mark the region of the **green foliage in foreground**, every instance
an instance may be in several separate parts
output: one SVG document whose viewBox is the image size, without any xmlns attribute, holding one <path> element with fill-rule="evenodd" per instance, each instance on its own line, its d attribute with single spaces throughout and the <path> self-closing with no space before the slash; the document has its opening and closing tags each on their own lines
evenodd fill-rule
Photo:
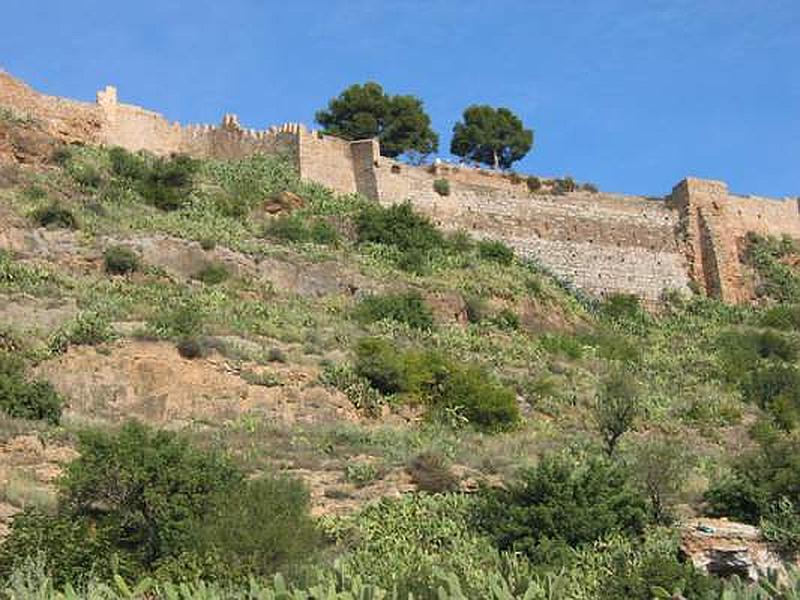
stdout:
<svg viewBox="0 0 800 600">
<path fill-rule="evenodd" d="M 523 552 L 538 563 L 562 564 L 569 561 L 569 548 L 581 547 L 613 534 L 638 535 L 643 531 L 647 520 L 644 499 L 635 488 L 629 475 L 617 464 L 595 457 L 577 461 L 569 457 L 545 457 L 537 466 L 521 473 L 519 482 L 505 489 L 485 489 L 478 513 L 478 525 L 491 536 L 500 549 Z"/>
<path fill-rule="evenodd" d="M 371 385 L 384 394 L 395 394 L 407 402 L 428 405 L 432 417 L 456 416 L 481 429 L 490 431 L 508 428 L 517 422 L 519 414 L 515 393 L 491 377 L 485 369 L 473 364 L 457 364 L 438 352 L 421 350 L 398 350 L 395 344 L 381 338 L 368 338 L 361 341 L 356 350 L 356 373 L 369 381 Z"/>
</svg>

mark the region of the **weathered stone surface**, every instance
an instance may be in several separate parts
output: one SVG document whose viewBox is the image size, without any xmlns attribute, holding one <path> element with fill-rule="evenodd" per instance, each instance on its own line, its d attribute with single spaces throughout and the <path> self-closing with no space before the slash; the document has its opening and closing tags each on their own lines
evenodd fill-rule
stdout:
<svg viewBox="0 0 800 600">
<path fill-rule="evenodd" d="M 778 553 L 763 538 L 759 529 L 753 526 L 730 521 L 726 519 L 700 518 L 685 523 L 682 528 L 681 551 L 697 568 L 705 572 L 723 577 L 735 575 L 754 582 L 772 570 L 785 575 L 785 564 Z"/>
</svg>

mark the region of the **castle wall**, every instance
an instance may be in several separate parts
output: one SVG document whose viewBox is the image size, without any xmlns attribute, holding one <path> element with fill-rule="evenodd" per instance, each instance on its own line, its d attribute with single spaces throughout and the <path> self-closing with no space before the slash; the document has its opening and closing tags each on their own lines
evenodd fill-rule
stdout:
<svg viewBox="0 0 800 600">
<path fill-rule="evenodd" d="M 299 143 L 298 160 L 301 177 L 327 186 L 342 193 L 355 193 L 357 188 L 350 142 L 330 136 L 325 136 L 317 132 L 312 132 L 303 128 L 299 136 Z"/>
<path fill-rule="evenodd" d="M 719 297 L 728 302 L 744 302 L 751 297 L 752 291 L 742 268 L 741 257 L 745 238 L 748 232 L 777 236 L 786 235 L 800 240 L 800 213 L 797 200 L 780 200 L 732 195 L 724 182 L 687 178 L 678 184 L 667 199 L 667 204 L 677 209 L 683 221 L 689 272 L 694 280 L 703 287 L 708 295 Z"/>
<path fill-rule="evenodd" d="M 685 255 L 676 235 L 680 216 L 661 202 L 638 197 L 580 192 L 563 195 L 532 194 L 520 191 L 512 182 L 500 189 L 468 179 L 451 177 L 440 169 L 411 167 L 380 158 L 375 172 L 381 203 L 389 204 L 407 199 L 444 229 L 466 231 L 479 238 L 502 239 L 522 255 L 531 257 L 554 273 L 592 294 L 604 295 L 610 292 L 634 293 L 649 303 L 655 303 L 665 289 L 685 290 L 689 282 Z M 450 194 L 442 197 L 433 190 L 433 182 L 444 176 L 450 183 Z"/>
<path fill-rule="evenodd" d="M 418 168 L 381 157 L 376 139 L 350 142 L 305 129 L 302 125 L 288 124 L 262 131 L 243 129 L 233 115 L 226 115 L 219 126 L 182 126 L 143 108 L 118 102 L 114 87 L 99 91 L 95 104 L 44 96 L 0 70 L 0 105 L 37 118 L 57 138 L 69 143 L 119 145 L 132 151 L 145 150 L 161 155 L 179 152 L 199 157 L 240 158 L 257 152 L 290 157 L 302 177 L 343 193 L 358 193 L 387 205 L 408 199 L 443 229 L 467 231 L 475 237 L 499 239 L 589 293 L 601 295 L 613 292 L 635 293 L 651 304 L 667 289 L 685 289 L 692 280 L 709 294 L 731 302 L 748 301 L 752 293 L 741 263 L 742 244 L 748 232 L 800 238 L 800 207 L 797 200 L 785 201 L 732 195 L 723 182 L 689 178 L 679 183 L 663 201 L 639 197 L 580 191 L 567 194 L 529 193 L 525 179 L 493 171 L 442 164 Z M 432 189 L 435 179 L 447 179 L 451 195 L 441 196 Z"/>
</svg>

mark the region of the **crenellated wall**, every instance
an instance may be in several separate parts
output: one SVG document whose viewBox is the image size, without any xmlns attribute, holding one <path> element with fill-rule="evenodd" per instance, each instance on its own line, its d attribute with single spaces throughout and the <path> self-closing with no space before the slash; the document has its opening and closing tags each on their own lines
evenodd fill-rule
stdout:
<svg viewBox="0 0 800 600">
<path fill-rule="evenodd" d="M 118 101 L 116 88 L 108 87 L 98 92 L 95 104 L 62 99 L 40 94 L 0 70 L 0 104 L 31 115 L 42 122 L 55 137 L 71 143 L 118 145 L 133 151 L 144 150 L 157 154 L 186 153 L 197 157 L 238 158 L 257 153 L 286 156 L 295 163 L 301 176 L 343 193 L 358 193 L 387 205 L 408 200 L 440 226 L 449 230 L 464 230 L 476 237 L 504 240 L 521 255 L 532 257 L 556 274 L 592 294 L 634 293 L 650 304 L 656 303 L 665 290 L 685 290 L 692 281 L 708 294 L 732 302 L 745 302 L 753 296 L 741 263 L 742 245 L 748 232 L 800 238 L 800 213 L 797 200 L 778 200 L 732 195 L 723 182 L 689 178 L 679 183 L 665 199 L 581 191 L 556 195 L 546 188 L 531 194 L 524 178 L 487 170 L 444 164 L 416 167 L 381 157 L 377 140 L 347 141 L 309 130 L 298 124 L 287 124 L 261 131 L 242 128 L 234 115 L 225 115 L 220 125 L 181 126 L 154 112 Z M 447 179 L 451 193 L 443 197 L 433 190 L 436 179 Z"/>
</svg>

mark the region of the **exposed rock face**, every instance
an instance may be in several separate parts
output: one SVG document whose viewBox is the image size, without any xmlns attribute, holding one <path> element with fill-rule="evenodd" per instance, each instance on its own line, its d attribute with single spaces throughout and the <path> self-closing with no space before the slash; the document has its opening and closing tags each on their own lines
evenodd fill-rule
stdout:
<svg viewBox="0 0 800 600">
<path fill-rule="evenodd" d="M 272 196 L 265 201 L 263 205 L 263 210 L 269 214 L 284 214 L 289 213 L 304 206 L 305 202 L 301 196 L 289 191 L 283 191 Z"/>
<path fill-rule="evenodd" d="M 730 521 L 726 519 L 701 518 L 689 521 L 682 527 L 681 552 L 699 569 L 707 573 L 723 577 L 735 575 L 743 579 L 754 581 L 774 570 L 780 575 L 785 574 L 785 563 L 773 547 L 764 540 L 759 529 L 753 526 Z"/>
</svg>

